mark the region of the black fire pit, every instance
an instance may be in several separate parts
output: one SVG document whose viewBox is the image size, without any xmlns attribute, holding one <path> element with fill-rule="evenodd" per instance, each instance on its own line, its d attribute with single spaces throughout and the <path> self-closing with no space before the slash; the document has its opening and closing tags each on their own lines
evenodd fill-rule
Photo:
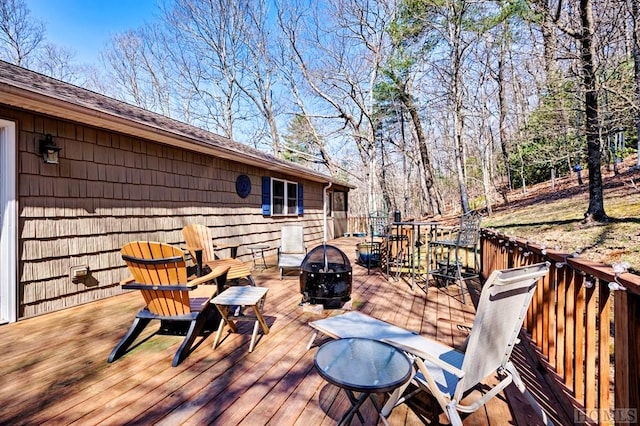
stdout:
<svg viewBox="0 0 640 426">
<path fill-rule="evenodd" d="M 302 303 L 309 302 L 315 304 L 322 303 L 325 308 L 338 308 L 345 302 L 350 300 L 350 295 L 352 287 L 352 269 L 348 257 L 339 249 L 331 245 L 323 244 L 313 249 L 307 254 L 302 263 L 300 273 L 300 290 L 303 296 Z"/>
</svg>

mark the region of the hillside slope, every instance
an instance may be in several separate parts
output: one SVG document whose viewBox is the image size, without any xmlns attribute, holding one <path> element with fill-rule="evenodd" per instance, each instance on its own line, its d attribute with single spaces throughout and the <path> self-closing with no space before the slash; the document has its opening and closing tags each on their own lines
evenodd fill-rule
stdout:
<svg viewBox="0 0 640 426">
<path fill-rule="evenodd" d="M 584 215 L 589 203 L 588 178 L 583 177 L 583 185 L 579 185 L 575 175 L 555 180 L 553 188 L 551 182 L 546 182 L 527 188 L 525 195 L 520 191 L 514 191 L 508 195 L 509 204 L 495 206 L 492 215 L 483 220 L 482 226 L 513 236 L 525 239 L 570 253 L 577 252 L 582 257 L 609 264 L 627 261 L 635 272 L 640 271 L 640 171 L 633 167 L 637 163 L 634 155 L 620 165 L 618 175 L 603 169 L 605 211 L 613 219 L 609 224 L 584 224 Z"/>
</svg>

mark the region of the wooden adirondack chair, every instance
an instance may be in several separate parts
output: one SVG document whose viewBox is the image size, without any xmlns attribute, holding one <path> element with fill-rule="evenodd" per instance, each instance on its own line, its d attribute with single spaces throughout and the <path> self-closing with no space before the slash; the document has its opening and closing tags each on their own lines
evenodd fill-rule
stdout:
<svg viewBox="0 0 640 426">
<path fill-rule="evenodd" d="M 197 224 L 189 224 L 182 229 L 183 237 L 194 262 L 197 262 L 197 258 L 201 260 L 201 267 L 205 266 L 214 269 L 225 266 L 230 267 L 227 276 L 228 281 L 246 279 L 250 285 L 257 286 L 251 272 L 250 267 L 238 259 L 228 258 L 219 259 L 216 255 L 212 237 L 209 228 L 203 225 Z M 201 254 L 196 253 L 200 250 Z"/>
<path fill-rule="evenodd" d="M 152 320 L 159 320 L 164 324 L 185 323 L 189 325 L 185 337 L 174 357 L 172 365 L 176 366 L 187 357 L 191 347 L 207 322 L 215 317 L 215 307 L 208 302 L 217 292 L 217 288 L 213 288 L 211 297 L 189 298 L 189 291 L 195 289 L 198 285 L 217 280 L 218 287 L 223 286 L 229 266 L 222 266 L 201 277 L 188 281 L 186 263 L 184 253 L 180 248 L 157 242 L 132 242 L 125 245 L 121 250 L 122 257 L 131 272 L 133 281 L 122 285 L 123 289 L 139 289 L 147 305 L 138 312 L 129 330 L 113 350 L 108 359 L 109 364 L 124 355 L 129 347 Z"/>
</svg>

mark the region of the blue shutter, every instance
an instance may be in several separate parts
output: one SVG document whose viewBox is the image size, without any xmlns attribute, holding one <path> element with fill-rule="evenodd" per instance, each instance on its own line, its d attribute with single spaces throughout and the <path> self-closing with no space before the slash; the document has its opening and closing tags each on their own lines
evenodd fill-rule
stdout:
<svg viewBox="0 0 640 426">
<path fill-rule="evenodd" d="M 271 181 L 270 177 L 262 176 L 262 214 L 265 216 L 271 216 L 271 196 L 270 192 L 271 186 Z"/>
<path fill-rule="evenodd" d="M 298 186 L 298 192 L 297 196 L 298 200 L 297 199 L 298 206 L 298 210 L 297 214 L 299 215 L 303 215 L 304 213 L 303 192 L 303 185 L 299 183 L 298 182 L 297 188 Z"/>
</svg>

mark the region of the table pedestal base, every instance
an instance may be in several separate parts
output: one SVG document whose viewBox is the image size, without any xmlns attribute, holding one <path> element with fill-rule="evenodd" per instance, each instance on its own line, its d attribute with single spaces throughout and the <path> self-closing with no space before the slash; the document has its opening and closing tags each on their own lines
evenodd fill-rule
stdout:
<svg viewBox="0 0 640 426">
<path fill-rule="evenodd" d="M 375 393 L 362 392 L 357 398 L 354 392 L 347 389 L 343 389 L 345 392 L 352 405 L 351 409 L 343 415 L 338 424 L 339 425 L 349 425 L 355 414 L 364 425 L 365 421 L 359 410 L 369 396 L 380 418 L 386 426 L 388 423 L 382 414 L 382 410 L 375 398 Z"/>
</svg>

